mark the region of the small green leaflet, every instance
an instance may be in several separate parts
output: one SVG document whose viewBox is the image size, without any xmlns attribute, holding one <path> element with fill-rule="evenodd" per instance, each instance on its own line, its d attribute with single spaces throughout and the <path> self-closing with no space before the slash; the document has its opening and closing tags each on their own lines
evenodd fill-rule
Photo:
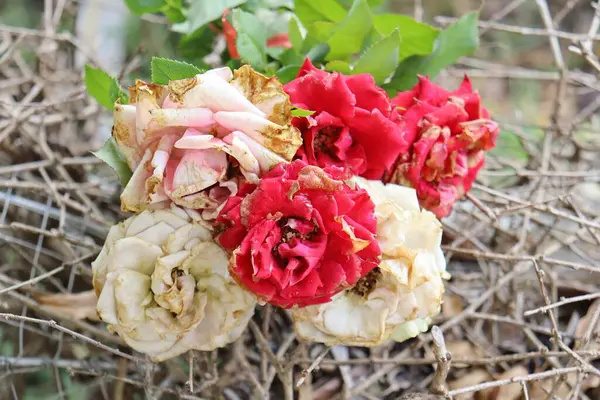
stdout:
<svg viewBox="0 0 600 400">
<path fill-rule="evenodd" d="M 193 77 L 198 74 L 205 72 L 193 65 L 185 62 L 157 57 L 153 57 L 151 61 L 151 70 L 152 82 L 156 84 L 161 84 L 165 85 L 168 84 L 170 80 L 179 80 Z"/>
<path fill-rule="evenodd" d="M 288 28 L 289 34 L 289 39 L 293 47 L 296 51 L 300 51 L 304 42 L 306 35 L 306 29 L 302 25 L 298 18 L 294 14 L 290 19 Z"/>
<path fill-rule="evenodd" d="M 343 74 L 349 75 L 352 74 L 352 66 L 346 62 L 337 60 L 333 61 L 331 61 L 326 64 L 325 67 L 326 70 L 332 72 L 339 72 Z"/>
<path fill-rule="evenodd" d="M 296 77 L 301 66 L 300 64 L 291 64 L 285 66 L 281 68 L 275 73 L 279 79 L 281 83 L 285 84 L 291 81 Z"/>
<path fill-rule="evenodd" d="M 266 44 L 268 33 L 264 24 L 254 15 L 236 8 L 232 13 L 232 22 L 233 26 L 237 32 L 236 45 L 241 59 L 246 62 L 260 69 L 264 68 L 267 62 Z"/>
<path fill-rule="evenodd" d="M 374 44 L 363 53 L 353 68 L 353 74 L 369 73 L 373 76 L 377 84 L 382 84 L 394 71 L 398 65 L 399 61 L 399 53 L 400 39 L 398 34 L 398 30 L 394 30 L 389 36 L 385 37 L 378 42 Z"/>
<path fill-rule="evenodd" d="M 118 176 L 123 187 L 125 187 L 132 175 L 132 173 L 119 150 L 114 138 L 111 138 L 107 140 L 101 149 L 95 152 L 92 152 L 95 156 L 103 161 L 113 169 Z"/>
<path fill-rule="evenodd" d="M 305 26 L 313 22 L 322 21 L 340 22 L 346 17 L 346 10 L 334 0 L 321 0 L 317 1 L 313 0 L 295 0 L 295 13 Z"/>
<path fill-rule="evenodd" d="M 404 59 L 412 55 L 425 55 L 429 54 L 433 51 L 435 40 L 439 34 L 439 30 L 431 26 L 419 22 L 408 16 L 399 14 L 382 14 L 373 16 L 373 23 L 376 30 L 383 35 L 388 35 L 398 28 L 402 44 L 399 55 L 400 60 Z"/>
<path fill-rule="evenodd" d="M 306 117 L 311 115 L 315 113 L 315 111 L 306 110 L 301 108 L 295 107 L 294 106 L 291 110 L 291 115 L 294 117 Z"/>
<path fill-rule="evenodd" d="M 328 61 L 335 60 L 345 60 L 353 54 L 360 51 L 364 40 L 371 29 L 372 25 L 372 17 L 370 8 L 366 0 L 355 0 L 345 19 L 336 27 L 327 43 L 330 47 L 330 51 L 326 58 Z"/>
<path fill-rule="evenodd" d="M 128 98 L 126 93 L 121 89 L 116 80 L 117 79 L 113 79 L 109 90 L 109 94 L 113 105 L 118 99 L 121 105 L 122 104 L 127 104 L 128 102 Z"/>
<path fill-rule="evenodd" d="M 187 13 L 188 17 L 187 21 L 175 25 L 171 28 L 176 32 L 185 33 L 191 33 L 202 27 L 206 24 L 214 20 L 221 18 L 225 10 L 234 8 L 246 2 L 248 0 L 195 0 L 190 2 L 191 5 Z"/>
<path fill-rule="evenodd" d="M 167 18 L 171 23 L 181 23 L 185 21 L 186 17 L 184 13 L 185 10 L 182 9 L 183 5 L 183 0 L 166 0 L 166 3 L 160 10 Z"/>
<path fill-rule="evenodd" d="M 432 79 L 444 68 L 456 62 L 459 58 L 473 53 L 479 45 L 478 24 L 478 12 L 474 11 L 466 14 L 453 24 L 446 29 L 440 32 L 436 40 L 435 48 L 431 54 L 424 56 L 413 55 L 400 63 L 392 80 L 390 83 L 383 86 L 389 94 L 393 95 L 399 91 L 408 89 L 417 82 L 417 74 L 426 75 Z"/>
<path fill-rule="evenodd" d="M 127 104 L 127 96 L 121 89 L 116 79 L 112 77 L 102 70 L 94 68 L 86 64 L 85 69 L 85 77 L 84 79 L 87 91 L 101 105 L 112 111 L 114 103 L 118 99 L 120 99 L 122 104 Z"/>
<path fill-rule="evenodd" d="M 321 62 L 325 56 L 326 56 L 330 49 L 328 45 L 324 43 L 319 43 L 312 47 L 306 54 L 306 58 L 310 59 L 313 63 Z"/>
<path fill-rule="evenodd" d="M 146 13 L 151 13 L 159 11 L 165 4 L 166 0 L 125 0 L 125 2 L 130 11 L 131 11 L 135 14 L 140 15 Z"/>
</svg>

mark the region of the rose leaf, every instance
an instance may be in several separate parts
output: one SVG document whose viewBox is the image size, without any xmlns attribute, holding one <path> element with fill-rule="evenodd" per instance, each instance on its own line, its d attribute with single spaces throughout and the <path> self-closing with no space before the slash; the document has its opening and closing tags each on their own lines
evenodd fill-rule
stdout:
<svg viewBox="0 0 600 400">
<path fill-rule="evenodd" d="M 101 105 L 112 111 L 115 100 L 120 99 L 123 104 L 127 103 L 127 97 L 120 87 L 117 80 L 100 69 L 94 68 L 86 64 L 85 67 L 85 75 L 84 79 L 86 88 L 89 94 Z"/>
<path fill-rule="evenodd" d="M 394 72 L 399 63 L 398 56 L 400 45 L 400 39 L 398 33 L 398 29 L 394 31 L 367 49 L 360 57 L 353 69 L 352 74 L 368 73 L 372 74 L 376 82 L 380 84 Z"/>
<path fill-rule="evenodd" d="M 125 187 L 132 175 L 132 173 L 118 148 L 114 138 L 111 138 L 107 140 L 101 149 L 95 152 L 92 152 L 95 156 L 103 161 L 115 171 L 119 178 L 123 187 Z"/>
<path fill-rule="evenodd" d="M 169 81 L 190 78 L 204 71 L 191 64 L 185 62 L 168 59 L 167 58 L 153 57 L 151 61 L 151 70 L 152 82 L 156 84 L 161 84 L 165 85 L 169 83 Z"/>
<path fill-rule="evenodd" d="M 125 2 L 130 11 L 137 15 L 148 13 L 153 13 L 158 11 L 162 8 L 165 3 L 165 0 L 125 0 Z"/>
</svg>

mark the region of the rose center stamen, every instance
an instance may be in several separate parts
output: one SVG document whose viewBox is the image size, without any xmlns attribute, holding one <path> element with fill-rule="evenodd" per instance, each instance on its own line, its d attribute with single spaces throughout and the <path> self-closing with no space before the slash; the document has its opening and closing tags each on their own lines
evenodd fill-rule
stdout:
<svg viewBox="0 0 600 400">
<path fill-rule="evenodd" d="M 307 234 L 303 234 L 298 230 L 290 226 L 290 218 L 281 218 L 277 223 L 281 230 L 281 238 L 279 242 L 273 248 L 271 252 L 276 260 L 277 260 L 279 265 L 286 267 L 288 262 L 285 258 L 284 260 L 279 253 L 279 246 L 284 243 L 289 243 L 292 239 L 296 238 L 300 238 L 302 240 L 306 240 L 311 241 L 314 237 L 318 231 L 318 227 L 313 223 L 313 229 L 309 232 Z"/>
<path fill-rule="evenodd" d="M 342 128 L 338 127 L 333 127 L 329 126 L 331 127 L 326 127 L 319 130 L 314 139 L 313 146 L 318 152 L 325 153 L 331 156 L 335 155 L 333 151 L 335 142 L 337 141 L 340 135 Z"/>
<path fill-rule="evenodd" d="M 184 271 L 180 269 L 175 269 L 171 271 L 171 277 L 173 281 L 173 282 L 177 282 L 177 278 L 182 276 L 185 275 Z"/>
<path fill-rule="evenodd" d="M 374 268 L 357 282 L 355 286 L 351 290 L 351 292 L 361 297 L 365 298 L 369 297 L 367 296 L 374 291 L 376 287 L 377 281 L 381 276 L 382 274 L 379 268 Z"/>
</svg>

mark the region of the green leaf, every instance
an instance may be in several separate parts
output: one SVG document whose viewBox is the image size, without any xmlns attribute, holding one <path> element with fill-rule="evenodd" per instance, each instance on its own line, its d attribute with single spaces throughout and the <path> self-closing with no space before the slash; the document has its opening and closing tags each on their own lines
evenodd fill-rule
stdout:
<svg viewBox="0 0 600 400">
<path fill-rule="evenodd" d="M 327 57 L 327 61 L 331 60 L 346 59 L 351 55 L 360 51 L 365 37 L 370 31 L 372 24 L 370 8 L 366 0 L 355 0 L 345 19 L 335 30 L 333 34 L 327 42 L 330 47 L 330 51 Z"/>
<path fill-rule="evenodd" d="M 165 85 L 169 83 L 170 80 L 178 80 L 192 77 L 204 71 L 191 64 L 180 61 L 157 57 L 153 57 L 151 61 L 151 70 L 152 82 L 156 84 L 161 84 Z"/>
<path fill-rule="evenodd" d="M 419 22 L 408 16 L 397 14 L 382 14 L 373 16 L 373 24 L 376 30 L 383 35 L 388 35 L 398 28 L 400 35 L 400 39 L 402 42 L 399 55 L 400 60 L 416 54 L 421 55 L 428 55 L 433 51 L 435 40 L 439 34 L 439 30 L 431 26 Z"/>
<path fill-rule="evenodd" d="M 307 52 L 306 57 L 310 59 L 313 63 L 322 61 L 323 59 L 328 53 L 330 49 L 328 44 L 323 43 L 318 43 Z"/>
<path fill-rule="evenodd" d="M 471 54 L 477 49 L 479 42 L 477 22 L 478 18 L 478 12 L 474 11 L 467 14 L 462 17 L 455 23 L 439 34 L 436 43 L 435 50 L 430 54 L 426 56 L 412 56 L 403 61 L 398 67 L 395 75 L 391 82 L 383 87 L 392 95 L 399 90 L 406 90 L 413 86 L 417 81 L 417 74 L 426 75 L 433 79 L 442 69 L 454 63 L 461 57 Z"/>
<path fill-rule="evenodd" d="M 119 150 L 113 137 L 106 141 L 102 148 L 96 152 L 92 152 L 95 156 L 103 161 L 115 171 L 120 180 L 123 187 L 125 187 L 132 175 L 132 173 Z"/>
<path fill-rule="evenodd" d="M 266 50 L 266 54 L 270 57 L 276 60 L 280 60 L 280 58 L 282 55 L 287 49 L 280 47 L 267 47 Z"/>
<path fill-rule="evenodd" d="M 165 0 L 125 0 L 125 2 L 130 11 L 137 15 L 139 15 L 147 13 L 151 13 L 159 11 L 165 4 Z"/>
<path fill-rule="evenodd" d="M 397 30 L 394 30 L 389 36 L 385 37 L 365 51 L 354 66 L 353 70 L 353 74 L 370 73 L 375 79 L 376 83 L 381 84 L 392 74 L 398 65 L 398 56 L 400 44 L 400 39 Z"/>
<path fill-rule="evenodd" d="M 277 77 L 279 78 L 280 82 L 284 84 L 291 81 L 296 77 L 301 66 L 300 64 L 295 64 L 297 65 L 287 65 L 283 67 L 276 72 Z"/>
<path fill-rule="evenodd" d="M 191 6 L 187 12 L 188 20 L 182 23 L 173 25 L 172 29 L 177 32 L 184 33 L 192 33 L 206 24 L 221 17 L 226 9 L 231 9 L 245 3 L 247 0 L 196 0 L 191 2 Z"/>
<path fill-rule="evenodd" d="M 263 68 L 266 62 L 265 50 L 258 47 L 258 46 L 247 33 L 239 32 L 236 39 L 236 45 L 239 53 L 242 60 L 254 66 L 259 68 Z"/>
<path fill-rule="evenodd" d="M 294 117 L 306 117 L 311 115 L 315 113 L 315 111 L 306 110 L 301 108 L 295 107 L 294 106 L 291 110 L 291 115 Z"/>
<path fill-rule="evenodd" d="M 181 23 L 185 21 L 186 17 L 182 9 L 183 5 L 181 0 L 166 0 L 166 4 L 161 9 L 161 11 L 167 18 L 171 23 Z"/>
<path fill-rule="evenodd" d="M 105 72 L 99 69 L 94 68 L 86 64 L 85 67 L 85 77 L 84 79 L 87 91 L 101 105 L 111 110 L 113 109 L 114 101 L 119 97 L 118 94 L 120 90 L 117 80 L 109 75 Z M 116 85 L 117 90 L 114 89 Z"/>
<path fill-rule="evenodd" d="M 309 34 L 320 42 L 327 42 L 332 35 L 336 28 L 337 24 L 331 22 L 323 21 L 317 21 L 309 25 L 307 30 Z"/>
<path fill-rule="evenodd" d="M 288 49 L 287 49 L 282 53 L 280 54 L 278 59 L 282 65 L 288 65 L 301 64 L 304 60 L 304 56 L 303 56 L 298 53 L 292 48 Z"/>
<path fill-rule="evenodd" d="M 334 60 L 336 61 L 332 61 L 328 62 L 325 66 L 325 69 L 328 71 L 335 72 L 339 72 L 343 74 L 349 75 L 352 74 L 352 66 L 346 62 L 338 60 Z"/>
<path fill-rule="evenodd" d="M 289 39 L 292 45 L 292 48 L 297 51 L 300 51 L 304 42 L 306 35 L 306 29 L 302 25 L 299 19 L 295 15 L 290 18 L 288 30 L 289 32 Z"/>
<path fill-rule="evenodd" d="M 498 136 L 495 147 L 489 151 L 490 156 L 508 159 L 517 162 L 520 166 L 524 166 L 527 162 L 529 158 L 529 154 L 524 148 L 520 138 L 513 132 L 506 130 L 502 130 Z"/>
<path fill-rule="evenodd" d="M 202 58 L 211 53 L 213 49 L 213 45 L 216 34 L 206 26 L 180 38 L 178 48 L 178 54 L 183 58 L 197 65 L 202 65 Z"/>
<path fill-rule="evenodd" d="M 263 69 L 267 62 L 266 44 L 268 34 L 265 25 L 254 15 L 236 8 L 232 14 L 232 23 L 237 32 L 236 44 L 241 60 L 247 62 L 256 67 Z"/>
<path fill-rule="evenodd" d="M 313 0 L 295 0 L 295 12 L 298 17 L 306 27 L 310 23 L 318 21 L 322 21 L 341 22 L 346 17 L 346 10 L 334 0 L 321 0 L 317 1 Z"/>
<path fill-rule="evenodd" d="M 120 102 L 120 104 L 127 104 L 128 102 L 128 97 L 126 93 L 122 90 L 118 83 L 116 79 L 112 79 L 111 85 L 109 89 L 109 94 L 113 105 L 118 99 Z"/>
</svg>

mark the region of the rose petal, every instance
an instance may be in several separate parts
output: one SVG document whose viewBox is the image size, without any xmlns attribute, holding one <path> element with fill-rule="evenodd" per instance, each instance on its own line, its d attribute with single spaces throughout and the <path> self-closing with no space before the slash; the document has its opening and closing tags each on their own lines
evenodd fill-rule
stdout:
<svg viewBox="0 0 600 400">
<path fill-rule="evenodd" d="M 201 107 L 207 107 L 214 111 L 236 111 L 249 112 L 261 116 L 265 115 L 244 96 L 216 73 L 204 73 L 190 79 L 189 83 L 180 81 L 170 81 L 169 87 L 172 94 L 171 97 L 180 100 L 178 101 L 184 108 Z"/>
</svg>

